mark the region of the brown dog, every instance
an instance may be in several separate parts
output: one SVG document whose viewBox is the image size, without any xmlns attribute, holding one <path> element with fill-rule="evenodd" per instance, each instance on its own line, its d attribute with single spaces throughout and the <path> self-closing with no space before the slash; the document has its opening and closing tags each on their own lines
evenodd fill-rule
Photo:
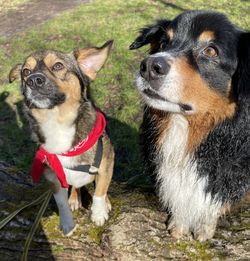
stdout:
<svg viewBox="0 0 250 261">
<path fill-rule="evenodd" d="M 106 61 L 113 41 L 109 41 L 101 47 L 85 48 L 77 50 L 69 54 L 48 50 L 34 53 L 27 58 L 22 65 L 18 64 L 11 71 L 9 77 L 11 83 L 17 78 L 21 78 L 21 90 L 24 96 L 24 109 L 30 124 L 33 139 L 41 146 L 33 162 L 32 173 L 33 179 L 37 182 L 43 172 L 50 184 L 59 210 L 60 220 L 60 227 L 65 235 L 71 235 L 75 226 L 71 210 L 79 209 L 81 203 L 80 190 L 79 188 L 95 180 L 96 184 L 91 211 L 91 220 L 97 225 L 101 226 L 108 218 L 108 214 L 111 209 L 111 205 L 106 194 L 112 178 L 114 159 L 114 150 L 105 128 L 106 124 L 104 116 L 95 106 L 89 94 L 89 83 L 96 78 L 97 73 Z M 73 186 L 71 195 L 68 204 L 67 188 L 68 184 Z M 85 149 L 83 153 L 81 148 Z"/>
</svg>

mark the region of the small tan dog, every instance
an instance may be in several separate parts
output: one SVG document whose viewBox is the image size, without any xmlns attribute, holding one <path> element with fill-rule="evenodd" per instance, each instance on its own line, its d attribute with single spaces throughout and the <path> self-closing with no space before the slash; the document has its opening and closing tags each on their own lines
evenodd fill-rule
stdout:
<svg viewBox="0 0 250 261">
<path fill-rule="evenodd" d="M 11 71 L 9 76 L 10 82 L 21 78 L 21 90 L 24 97 L 24 110 L 30 124 L 33 139 L 40 145 L 32 166 L 32 176 L 34 181 L 38 181 L 43 173 L 50 184 L 59 210 L 60 220 L 60 227 L 65 235 L 71 235 L 75 227 L 71 210 L 78 209 L 81 205 L 80 187 L 94 181 L 96 185 L 91 210 L 91 220 L 100 227 L 108 218 L 108 214 L 111 209 L 111 205 L 108 199 L 107 192 L 112 178 L 114 162 L 114 150 L 105 128 L 106 124 L 104 116 L 95 106 L 90 96 L 89 85 L 105 62 L 110 51 L 113 41 L 108 41 L 101 47 L 83 48 L 68 54 L 50 50 L 35 52 L 25 59 L 24 63 L 16 65 Z M 68 202 L 68 184 L 73 186 L 70 197 Z"/>
</svg>

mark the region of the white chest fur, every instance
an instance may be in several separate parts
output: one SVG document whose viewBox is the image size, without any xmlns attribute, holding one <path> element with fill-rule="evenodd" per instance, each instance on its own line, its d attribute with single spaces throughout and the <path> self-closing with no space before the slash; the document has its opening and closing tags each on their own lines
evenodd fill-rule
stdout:
<svg viewBox="0 0 250 261">
<path fill-rule="evenodd" d="M 213 202 L 210 194 L 206 194 L 205 190 L 208 179 L 199 177 L 197 171 L 197 164 L 192 155 L 186 154 L 185 151 L 188 139 L 188 121 L 181 115 L 175 114 L 171 116 L 169 128 L 165 135 L 159 155 L 158 160 L 158 165 L 157 178 L 159 189 L 159 193 L 160 199 L 164 207 L 169 207 L 175 218 L 176 222 L 189 227 L 196 223 L 201 219 L 201 216 L 206 217 L 210 209 L 214 214 L 218 208 L 218 202 Z"/>
<path fill-rule="evenodd" d="M 93 181 L 95 177 L 94 175 L 90 175 L 86 172 L 75 171 L 70 169 L 78 165 L 77 157 L 67 157 L 58 155 L 67 151 L 72 148 L 72 144 L 76 131 L 75 126 L 73 123 L 77 115 L 77 108 L 68 112 L 68 114 L 64 114 L 63 117 L 60 117 L 60 111 L 57 107 L 46 111 L 47 114 L 43 117 L 47 120 L 41 120 L 40 125 L 45 141 L 43 145 L 46 150 L 51 153 L 57 154 L 57 155 L 64 169 L 67 181 L 69 185 L 73 185 L 77 188 L 81 187 Z"/>
<path fill-rule="evenodd" d="M 56 110 L 48 110 L 46 119 L 40 126 L 45 139 L 45 143 L 43 145 L 45 149 L 51 153 L 55 153 L 58 154 L 64 152 L 65 152 L 71 148 L 75 133 L 75 127 L 72 123 L 72 121 L 59 121 L 59 117 L 58 114 L 60 113 L 59 111 L 55 109 Z"/>
</svg>

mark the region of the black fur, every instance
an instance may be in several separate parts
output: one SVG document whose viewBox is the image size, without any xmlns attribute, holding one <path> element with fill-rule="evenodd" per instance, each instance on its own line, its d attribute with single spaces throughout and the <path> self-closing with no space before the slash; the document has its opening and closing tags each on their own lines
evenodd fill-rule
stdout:
<svg viewBox="0 0 250 261">
<path fill-rule="evenodd" d="M 202 177 L 208 177 L 208 184 L 206 192 L 210 192 L 214 198 L 218 199 L 224 203 L 232 203 L 241 199 L 241 198 L 250 188 L 250 98 L 241 99 L 237 109 L 236 113 L 232 120 L 227 120 L 222 123 L 213 130 L 204 142 L 200 145 L 195 154 L 195 157 L 197 161 L 198 174 Z"/>
<path fill-rule="evenodd" d="M 228 83 L 232 82 L 230 94 L 236 103 L 236 112 L 232 119 L 227 119 L 214 128 L 198 148 L 195 152 L 195 158 L 198 163 L 198 172 L 201 177 L 207 177 L 209 181 L 205 192 L 210 192 L 214 198 L 218 199 L 224 203 L 231 203 L 240 199 L 250 188 L 250 34 L 241 30 L 229 22 L 225 16 L 219 13 L 203 11 L 192 11 L 183 13 L 172 21 L 166 20 L 161 20 L 152 25 L 142 29 L 139 36 L 131 45 L 129 49 L 135 49 L 147 44 L 151 44 L 150 54 L 167 51 L 170 51 L 176 55 L 185 56 L 191 64 L 214 90 L 225 96 L 228 91 Z M 144 110 L 143 121 L 141 127 L 142 146 L 146 169 L 150 175 L 155 173 L 157 162 L 156 163 L 157 153 L 156 143 L 158 132 L 157 126 L 155 120 L 155 112 L 146 106 Z M 211 31 L 215 32 L 215 36 L 214 47 L 218 49 L 220 55 L 218 60 L 208 61 L 206 57 L 198 55 L 200 46 L 195 46 L 195 39 L 204 31 Z M 174 38 L 170 43 L 166 36 L 166 32 L 170 28 L 176 32 Z"/>
</svg>

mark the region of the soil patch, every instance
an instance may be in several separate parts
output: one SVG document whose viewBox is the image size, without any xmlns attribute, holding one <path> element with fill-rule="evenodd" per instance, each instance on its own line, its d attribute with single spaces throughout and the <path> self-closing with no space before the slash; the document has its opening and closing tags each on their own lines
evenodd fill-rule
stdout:
<svg viewBox="0 0 250 261">
<path fill-rule="evenodd" d="M 48 0 L 34 0 L 19 6 L 17 10 L 11 11 L 6 14 L 0 16 L 0 36 L 9 37 L 13 35 L 30 27 L 37 25 L 54 17 L 63 11 L 67 10 L 72 9 L 77 6 L 90 2 L 89 0 L 52 0 L 54 1 Z"/>
</svg>

